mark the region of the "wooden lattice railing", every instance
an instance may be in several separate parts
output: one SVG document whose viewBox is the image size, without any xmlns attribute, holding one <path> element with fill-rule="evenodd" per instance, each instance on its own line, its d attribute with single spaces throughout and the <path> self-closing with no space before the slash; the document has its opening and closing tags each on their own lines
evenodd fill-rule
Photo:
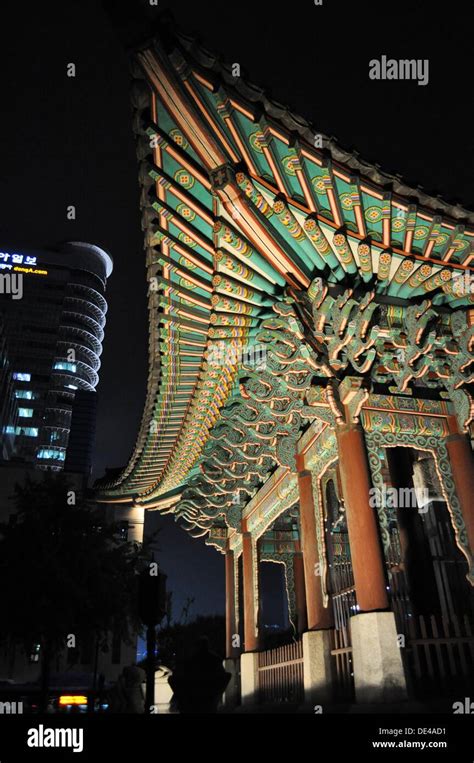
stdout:
<svg viewBox="0 0 474 763">
<path fill-rule="evenodd" d="M 287 703 L 298 704 L 304 701 L 303 656 L 303 649 L 301 640 L 293 643 L 258 653 L 258 685 L 259 701 L 266 703 Z"/>
<path fill-rule="evenodd" d="M 332 631 L 332 645 L 331 654 L 335 662 L 334 677 L 334 692 L 336 701 L 347 702 L 353 701 L 354 697 L 354 675 L 352 657 L 352 649 L 350 629 L 350 623 Z"/>
<path fill-rule="evenodd" d="M 415 683 L 415 690 L 420 694 L 426 695 L 436 691 L 445 694 L 461 690 L 472 691 L 474 687 L 474 633 L 473 622 L 467 615 L 459 618 L 452 616 L 450 618 L 420 615 L 407 618 L 408 633 L 407 654 Z"/>
</svg>

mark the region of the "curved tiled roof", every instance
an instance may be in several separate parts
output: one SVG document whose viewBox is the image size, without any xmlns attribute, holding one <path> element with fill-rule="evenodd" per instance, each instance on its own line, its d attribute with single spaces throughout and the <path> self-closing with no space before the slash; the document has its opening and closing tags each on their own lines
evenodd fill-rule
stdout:
<svg viewBox="0 0 474 763">
<path fill-rule="evenodd" d="M 286 289 L 308 290 L 319 276 L 335 289 L 366 284 L 375 290 L 379 299 L 398 304 L 428 295 L 439 308 L 472 305 L 472 295 L 459 292 L 452 275 L 463 276 L 473 257 L 474 213 L 406 185 L 400 177 L 390 175 L 337 145 L 336 140 L 318 134 L 308 122 L 266 96 L 264 91 L 233 75 L 232 70 L 186 35 L 177 33 L 163 42 L 157 39 L 139 47 L 134 54 L 134 128 L 136 132 L 149 295 L 150 343 L 147 397 L 136 445 L 126 470 L 98 485 L 102 499 L 134 501 L 152 506 L 162 503 L 196 473 L 203 448 L 225 405 L 239 397 L 236 381 L 241 353 L 271 313 L 273 304 L 284 298 Z M 227 355 L 224 364 L 218 358 L 219 351 Z"/>
</svg>

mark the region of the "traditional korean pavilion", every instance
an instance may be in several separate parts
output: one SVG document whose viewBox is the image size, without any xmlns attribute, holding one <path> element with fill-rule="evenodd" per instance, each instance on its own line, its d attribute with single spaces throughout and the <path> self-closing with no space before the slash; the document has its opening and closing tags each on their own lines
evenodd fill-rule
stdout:
<svg viewBox="0 0 474 763">
<path fill-rule="evenodd" d="M 240 666 L 242 701 L 338 701 L 377 702 L 453 692 L 473 685 L 474 476 L 469 431 L 473 418 L 474 300 L 470 268 L 474 255 L 474 213 L 430 196 L 344 150 L 267 95 L 190 38 L 163 25 L 162 32 L 134 49 L 132 98 L 140 180 L 150 332 L 147 397 L 135 447 L 125 470 L 98 483 L 98 499 L 130 510 L 171 512 L 184 528 L 225 555 L 226 584 L 227 658 Z M 291 632 L 287 645 L 266 651 L 259 623 L 259 565 L 267 561 L 284 567 Z M 393 495 L 417 496 L 413 503 L 394 500 Z"/>
</svg>

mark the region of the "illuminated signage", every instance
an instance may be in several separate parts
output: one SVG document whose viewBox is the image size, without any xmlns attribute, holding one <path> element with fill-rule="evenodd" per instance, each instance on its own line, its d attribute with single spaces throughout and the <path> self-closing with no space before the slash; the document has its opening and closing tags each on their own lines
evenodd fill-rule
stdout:
<svg viewBox="0 0 474 763">
<path fill-rule="evenodd" d="M 59 698 L 59 706 L 76 705 L 87 705 L 87 697 L 84 695 L 61 695 Z"/>
<path fill-rule="evenodd" d="M 26 255 L 15 253 L 0 252 L 0 270 L 12 270 L 19 273 L 42 275 L 47 275 L 48 271 L 43 269 L 37 268 L 37 256 Z"/>
<path fill-rule="evenodd" d="M 47 275 L 49 271 L 45 270 L 31 267 L 26 267 L 14 266 L 13 270 L 20 273 L 30 274 L 43 275 Z M 4 265 L 0 264 L 0 268 L 9 267 Z"/>
<path fill-rule="evenodd" d="M 14 265 L 20 265 L 37 266 L 37 257 L 35 256 L 26 255 L 15 253 L 0 252 L 0 263 L 8 263 Z"/>
</svg>

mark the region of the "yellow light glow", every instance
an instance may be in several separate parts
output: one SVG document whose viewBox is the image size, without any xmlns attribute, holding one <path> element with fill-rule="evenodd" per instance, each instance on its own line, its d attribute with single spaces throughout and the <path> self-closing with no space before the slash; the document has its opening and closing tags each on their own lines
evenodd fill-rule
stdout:
<svg viewBox="0 0 474 763">
<path fill-rule="evenodd" d="M 12 269 L 17 272 L 30 274 L 43 275 L 47 275 L 49 271 L 30 267 L 26 267 L 16 266 Z"/>
<path fill-rule="evenodd" d="M 87 697 L 84 695 L 61 695 L 59 698 L 59 706 L 74 705 L 83 705 L 87 704 Z"/>
</svg>

